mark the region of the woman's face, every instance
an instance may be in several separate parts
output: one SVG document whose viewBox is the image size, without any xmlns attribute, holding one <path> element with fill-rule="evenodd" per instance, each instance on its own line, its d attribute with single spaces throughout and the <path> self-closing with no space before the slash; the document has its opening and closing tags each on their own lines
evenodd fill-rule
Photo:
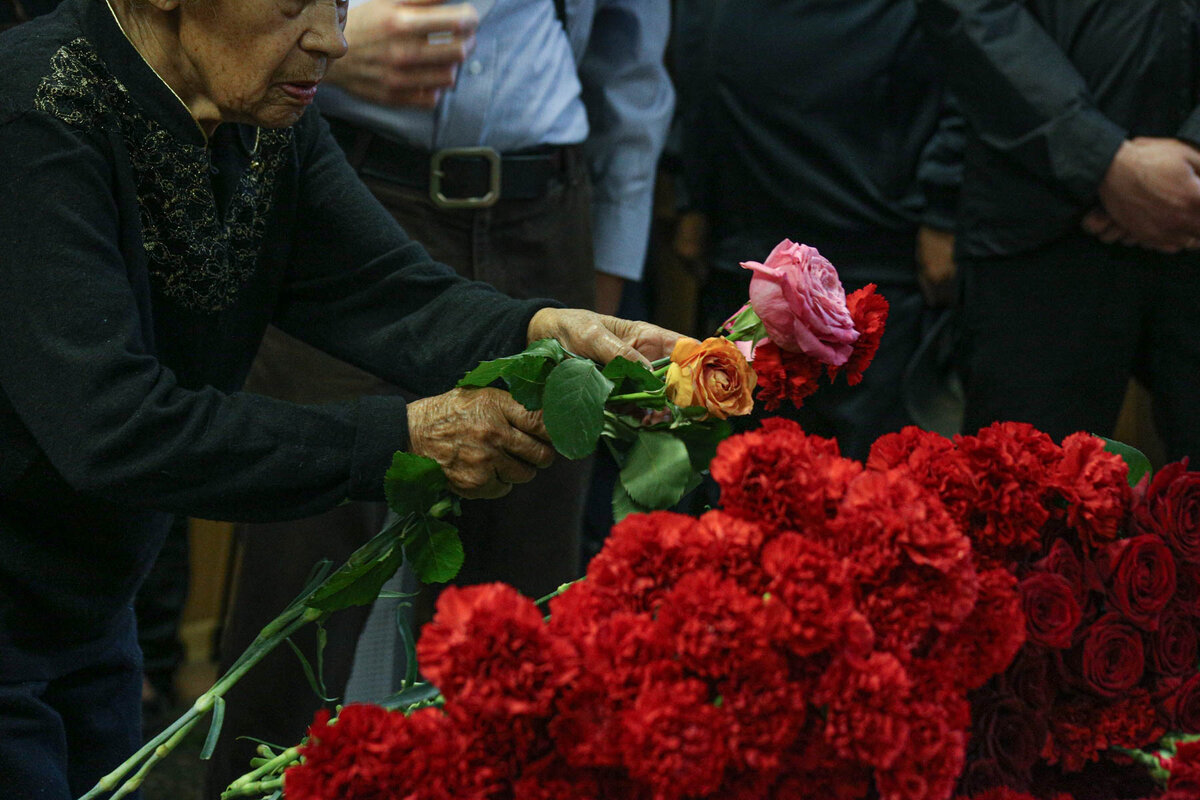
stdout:
<svg viewBox="0 0 1200 800">
<path fill-rule="evenodd" d="M 178 35 L 181 54 L 189 64 L 190 79 L 197 84 L 188 88 L 193 96 L 201 96 L 219 111 L 220 121 L 244 122 L 265 127 L 285 127 L 297 121 L 314 99 L 317 84 L 325 75 L 331 60 L 344 56 L 347 46 L 343 36 L 348 0 L 183 0 L 178 9 Z"/>
</svg>

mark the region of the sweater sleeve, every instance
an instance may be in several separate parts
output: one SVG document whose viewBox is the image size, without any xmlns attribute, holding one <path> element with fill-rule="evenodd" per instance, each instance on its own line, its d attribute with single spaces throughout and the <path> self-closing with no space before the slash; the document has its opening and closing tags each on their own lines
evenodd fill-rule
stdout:
<svg viewBox="0 0 1200 800">
<path fill-rule="evenodd" d="M 478 362 L 518 352 L 525 347 L 528 323 L 538 309 L 559 304 L 549 300 L 516 301 L 486 284 L 465 280 L 448 267 L 433 261 L 422 246 L 409 237 L 359 180 L 321 118 L 312 111 L 300 125 L 301 160 L 299 217 L 293 255 L 274 322 L 286 332 L 388 381 L 424 396 L 445 391 Z"/>
<path fill-rule="evenodd" d="M 1080 202 L 1090 202 L 1127 133 L 1097 108 L 1084 81 L 1064 53 L 1019 0 L 918 0 L 918 7 L 930 37 L 941 44 L 948 64 L 947 75 L 964 115 L 983 142 L 1017 161 L 1036 175 L 1044 175 Z"/>
<path fill-rule="evenodd" d="M 216 519 L 262 520 L 314 514 L 349 498 L 379 499 L 387 456 L 405 444 L 404 402 L 394 398 L 374 398 L 346 405 L 299 406 L 255 395 L 183 388 L 170 368 L 156 358 L 148 302 L 119 246 L 137 220 L 122 219 L 115 201 L 118 171 L 107 155 L 108 144 L 72 130 L 48 115 L 28 112 L 0 124 L 0 342 L 6 354 L 0 361 L 0 408 L 7 403 L 47 460 L 72 489 L 96 500 Z"/>
</svg>

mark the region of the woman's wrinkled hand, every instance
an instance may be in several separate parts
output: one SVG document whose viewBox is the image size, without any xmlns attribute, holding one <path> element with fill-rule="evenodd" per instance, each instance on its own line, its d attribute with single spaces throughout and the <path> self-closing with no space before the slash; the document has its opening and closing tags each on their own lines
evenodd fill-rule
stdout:
<svg viewBox="0 0 1200 800">
<path fill-rule="evenodd" d="M 557 339 L 568 351 L 604 365 L 619 356 L 644 365 L 654 360 L 669 356 L 680 334 L 645 322 L 627 320 L 580 309 L 565 309 L 545 308 L 535 314 L 528 327 L 528 342 L 549 338 Z"/>
<path fill-rule="evenodd" d="M 553 461 L 554 453 L 539 412 L 529 412 L 506 392 L 494 388 L 474 389 L 458 388 L 446 393 L 412 402 L 408 406 L 408 421 L 411 452 L 434 459 L 443 469 L 453 491 L 466 498 L 496 498 L 507 494 L 514 484 L 527 482 Z"/>
</svg>

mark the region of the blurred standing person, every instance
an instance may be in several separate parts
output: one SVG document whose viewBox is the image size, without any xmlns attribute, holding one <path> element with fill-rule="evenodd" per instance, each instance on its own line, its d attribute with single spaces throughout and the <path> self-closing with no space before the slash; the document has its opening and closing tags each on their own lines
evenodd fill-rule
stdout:
<svg viewBox="0 0 1200 800">
<path fill-rule="evenodd" d="M 970 126 L 957 250 L 964 271 L 963 322 L 967 431 L 1000 419 L 1025 420 L 1058 439 L 1080 429 L 1107 435 L 1114 429 L 1130 375 L 1137 376 L 1153 395 L 1156 424 L 1170 459 L 1200 455 L 1200 424 L 1193 413 L 1200 393 L 1200 203 L 1200 5 L 1193 0 L 917 0 L 927 28 L 943 47 L 954 88 Z"/>
<path fill-rule="evenodd" d="M 675 24 L 674 61 L 677 68 L 686 204 L 676 242 L 681 255 L 704 264 L 699 317 L 702 332 L 714 329 L 745 300 L 751 272 L 738 267 L 741 261 L 762 259 L 786 237 L 815 246 L 836 265 L 848 292 L 875 281 L 891 307 L 880 351 L 861 385 L 849 389 L 842 381 L 810 398 L 795 416 L 810 433 L 837 437 L 844 453 L 862 459 L 874 438 L 913 422 L 902 396 L 902 379 L 906 368 L 951 291 L 954 274 L 951 252 L 960 158 L 961 124 L 943 90 L 941 70 L 919 29 L 912 0 L 809 0 L 805 2 L 678 0 Z"/>
<path fill-rule="evenodd" d="M 551 297 L 575 306 L 615 313 L 624 280 L 640 278 L 647 245 L 655 170 L 675 100 L 663 61 L 670 20 L 668 0 L 475 0 L 468 4 L 423 0 L 352 0 L 346 32 L 351 51 L 331 72 L 318 102 L 343 150 L 363 181 L 408 232 L 444 264 L 517 297 Z M 458 522 L 468 555 L 460 582 L 505 581 L 536 598 L 577 576 L 589 464 L 559 460 L 533 491 L 516 490 L 503 500 L 466 505 Z M 276 526 L 261 526 L 241 537 L 241 578 L 221 649 L 226 663 L 238 655 L 266 621 L 294 595 L 315 560 L 346 555 L 379 528 L 383 510 L 346 507 L 326 518 Z M 226 719 L 227 731 L 281 742 L 300 737 L 317 704 L 301 671 L 289 654 L 277 654 L 235 689 Z M 310 401 L 350 393 L 389 391 L 388 387 L 285 336 L 270 333 L 248 384 L 260 392 Z M 349 675 L 353 644 L 367 616 L 366 609 L 343 612 L 332 620 L 326 676 L 330 693 L 340 694 Z M 245 769 L 253 747 L 226 735 L 215 758 L 209 786 L 218 791 Z M 259 576 L 268 568 L 273 575 L 285 569 L 291 581 L 265 582 Z M 279 697 L 296 699 L 287 709 Z M 331 530 L 342 545 L 333 549 Z M 280 565 L 279 552 L 292 554 Z"/>
</svg>

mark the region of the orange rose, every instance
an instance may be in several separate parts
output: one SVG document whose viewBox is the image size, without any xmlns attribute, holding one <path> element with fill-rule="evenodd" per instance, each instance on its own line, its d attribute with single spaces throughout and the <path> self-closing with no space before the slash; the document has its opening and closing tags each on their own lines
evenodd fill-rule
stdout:
<svg viewBox="0 0 1200 800">
<path fill-rule="evenodd" d="M 703 406 L 709 415 L 720 419 L 748 414 L 753 408 L 752 393 L 756 384 L 756 375 L 744 356 L 732 342 L 723 338 L 710 338 L 701 343 L 694 339 L 680 338 L 675 345 L 666 377 L 666 396 L 678 406 Z"/>
</svg>

